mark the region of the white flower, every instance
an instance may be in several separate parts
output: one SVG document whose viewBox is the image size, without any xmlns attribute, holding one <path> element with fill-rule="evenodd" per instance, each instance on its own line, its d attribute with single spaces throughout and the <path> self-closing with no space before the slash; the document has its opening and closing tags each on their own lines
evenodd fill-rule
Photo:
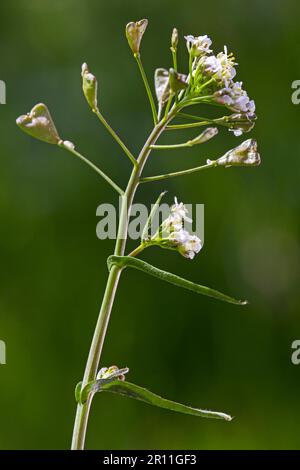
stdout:
<svg viewBox="0 0 300 470">
<path fill-rule="evenodd" d="M 186 258 L 193 259 L 195 256 L 195 254 L 199 253 L 202 247 L 202 243 L 200 239 L 195 235 L 191 235 L 185 244 L 184 246 L 185 252 L 184 250 L 183 256 L 188 257 Z"/>
<path fill-rule="evenodd" d="M 229 131 L 232 132 L 233 132 L 233 134 L 237 137 L 241 136 L 243 134 L 243 130 L 242 128 L 232 129 L 234 128 L 229 128 Z"/>
<path fill-rule="evenodd" d="M 216 56 L 212 55 L 213 56 L 204 57 L 204 58 L 200 60 L 200 65 L 204 67 L 203 68 L 204 72 L 209 74 L 214 75 L 220 76 L 222 68 L 221 62 L 220 61 Z"/>
<path fill-rule="evenodd" d="M 224 47 L 224 52 L 220 52 L 217 56 L 214 55 L 202 57 L 199 62 L 199 66 L 203 69 L 204 73 L 211 75 L 215 75 L 216 78 L 223 81 L 226 87 L 228 86 L 228 82 L 234 78 L 236 74 L 236 70 L 233 65 L 236 65 L 235 59 L 232 54 L 228 54 L 226 45 Z"/>
<path fill-rule="evenodd" d="M 188 240 L 190 235 L 189 232 L 181 228 L 179 230 L 175 231 L 174 231 L 170 234 L 169 238 L 176 246 L 179 245 L 184 245 Z"/>
<path fill-rule="evenodd" d="M 193 222 L 192 221 L 187 215 L 188 211 L 184 204 L 181 201 L 179 204 L 176 196 L 174 199 L 175 204 L 171 207 L 171 215 L 176 215 L 182 219 L 183 220 L 185 220 L 189 222 Z"/>
<path fill-rule="evenodd" d="M 228 86 L 220 90 L 216 94 L 216 100 L 220 103 L 230 107 L 235 111 L 245 113 L 249 115 L 249 117 L 253 116 L 255 111 L 255 105 L 254 100 L 250 100 L 250 99 L 247 93 L 242 87 L 242 82 L 234 82 L 232 80 Z"/>
<path fill-rule="evenodd" d="M 224 52 L 220 52 L 217 56 L 218 61 L 220 62 L 221 68 L 220 78 L 224 79 L 226 84 L 227 80 L 231 80 L 235 77 L 236 73 L 236 68 L 235 70 L 234 65 L 238 65 L 237 64 L 234 57 L 232 53 L 228 54 L 226 45 L 225 47 L 224 45 Z"/>
<path fill-rule="evenodd" d="M 167 230 L 169 232 L 176 232 L 181 230 L 183 225 L 183 222 L 186 221 L 191 223 L 193 221 L 187 215 L 188 211 L 184 204 L 182 202 L 178 203 L 178 201 L 176 197 L 174 198 L 175 204 L 170 208 L 171 213 L 170 214 L 164 222 L 163 224 L 163 228 Z"/>
<path fill-rule="evenodd" d="M 210 38 L 207 35 L 195 37 L 191 35 L 187 35 L 189 36 L 185 36 L 185 38 L 187 42 L 187 47 L 189 52 L 193 52 L 191 53 L 195 56 L 198 56 L 206 54 L 212 52 L 209 48 L 211 46 L 212 42 Z"/>
<path fill-rule="evenodd" d="M 193 222 L 187 215 L 188 211 L 184 204 L 181 201 L 180 204 L 175 196 L 175 203 L 171 208 L 171 212 L 170 214 L 161 225 L 161 229 L 152 240 L 163 248 L 174 249 L 178 251 L 183 256 L 189 259 L 193 259 L 196 253 L 200 251 L 202 247 L 202 241 L 195 235 L 191 235 L 188 231 L 183 228 L 184 221 Z"/>
<path fill-rule="evenodd" d="M 195 235 L 191 235 L 187 230 L 181 229 L 180 230 L 172 232 L 169 237 L 171 244 L 175 246 L 178 250 L 180 254 L 182 254 L 185 258 L 192 259 L 194 258 L 196 254 L 200 251 L 202 247 L 202 243 L 200 239 Z"/>
</svg>

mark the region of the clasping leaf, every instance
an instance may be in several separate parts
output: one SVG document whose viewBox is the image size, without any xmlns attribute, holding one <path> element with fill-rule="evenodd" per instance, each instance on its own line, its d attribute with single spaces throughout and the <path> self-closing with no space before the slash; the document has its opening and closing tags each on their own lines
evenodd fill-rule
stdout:
<svg viewBox="0 0 300 470">
<path fill-rule="evenodd" d="M 81 384 L 78 384 L 76 388 L 76 399 L 82 404 L 84 404 L 88 398 L 89 394 L 93 395 L 98 392 L 110 392 L 141 401 L 154 406 L 181 413 L 195 416 L 208 418 L 223 419 L 227 421 L 231 421 L 232 417 L 226 413 L 200 409 L 192 407 L 166 399 L 144 388 L 132 383 L 122 380 L 116 380 L 117 375 L 121 376 L 128 372 L 127 367 L 114 372 L 116 375 L 106 379 L 101 379 L 93 381 L 86 385 L 80 393 Z"/>
<path fill-rule="evenodd" d="M 246 305 L 248 301 L 239 300 L 231 297 L 216 290 L 193 282 L 166 271 L 160 269 L 142 260 L 129 256 L 119 256 L 111 255 L 107 261 L 109 270 L 114 265 L 121 267 L 131 267 L 137 269 L 162 280 L 175 285 L 192 291 L 197 293 L 230 303 L 238 305 Z"/>
</svg>

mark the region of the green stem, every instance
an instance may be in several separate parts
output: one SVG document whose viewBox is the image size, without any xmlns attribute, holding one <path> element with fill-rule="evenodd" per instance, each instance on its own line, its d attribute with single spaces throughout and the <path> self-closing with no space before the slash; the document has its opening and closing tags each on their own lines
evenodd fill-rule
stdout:
<svg viewBox="0 0 300 470">
<path fill-rule="evenodd" d="M 203 89 L 214 81 L 215 81 L 215 79 L 213 76 L 211 79 L 206 82 L 201 86 L 199 88 L 198 92 L 202 91 Z"/>
<path fill-rule="evenodd" d="M 179 124 L 171 125 L 167 126 L 166 130 L 176 130 L 192 128 L 204 126 L 211 124 L 211 121 L 203 121 L 199 122 L 183 124 Z"/>
<path fill-rule="evenodd" d="M 130 151 L 127 147 L 112 128 L 98 109 L 93 109 L 93 111 L 97 116 L 101 122 L 119 145 L 130 160 L 133 164 L 135 167 L 137 163 L 136 160 Z"/>
<path fill-rule="evenodd" d="M 163 145 L 153 145 L 152 144 L 151 149 L 158 150 L 166 150 L 171 149 L 169 150 L 180 148 L 189 147 L 193 146 L 188 142 L 184 142 L 186 143 L 177 144 Z"/>
<path fill-rule="evenodd" d="M 146 162 L 151 152 L 151 147 L 159 137 L 171 119 L 175 116 L 177 109 L 173 108 L 166 119 L 157 124 L 152 131 L 144 145 L 140 153 L 137 161 L 137 165 L 133 168 L 122 202 L 119 226 L 114 255 L 120 256 L 124 255 L 128 228 L 128 219 L 136 190 L 139 184 L 140 178 Z M 92 380 L 96 377 L 109 320 L 122 268 L 115 265 L 110 271 L 97 323 L 95 329 L 86 366 L 82 383 L 82 389 Z M 90 396 L 84 405 L 78 403 L 73 432 L 72 445 L 73 450 L 84 448 L 85 439 L 92 397 Z"/>
<path fill-rule="evenodd" d="M 178 71 L 177 56 L 177 48 L 171 47 L 172 58 L 173 62 L 173 67 L 176 72 Z M 178 101 L 178 93 L 176 93 L 175 96 L 175 102 L 177 105 Z"/>
<path fill-rule="evenodd" d="M 140 182 L 143 183 L 149 182 L 158 181 L 178 176 L 188 175 L 197 172 L 211 168 L 214 168 L 219 165 L 217 165 L 216 161 L 210 161 L 212 162 L 205 164 L 207 165 L 200 166 L 185 170 L 159 175 L 154 176 L 150 177 L 145 177 L 140 179 Z"/>
<path fill-rule="evenodd" d="M 135 248 L 128 256 L 132 257 L 136 257 L 139 254 L 146 248 L 145 244 L 141 244 Z"/>
<path fill-rule="evenodd" d="M 121 195 L 123 195 L 124 191 L 109 177 L 100 169 L 89 160 L 81 154 L 74 149 L 70 147 L 66 146 L 62 143 L 61 145 L 59 142 L 58 146 L 68 151 L 85 163 L 90 167 L 104 179 Z"/>
<path fill-rule="evenodd" d="M 192 119 L 196 121 L 205 121 L 213 123 L 219 120 L 214 119 L 206 118 L 208 117 L 203 117 L 195 115 L 193 115 L 186 113 L 181 113 L 181 112 L 177 114 L 178 119 L 179 118 L 183 118 L 191 120 Z"/>
<path fill-rule="evenodd" d="M 177 72 L 177 67 L 178 69 L 177 62 L 177 49 L 176 49 L 172 47 L 171 46 L 172 57 L 173 63 L 173 67 L 176 72 Z"/>
<path fill-rule="evenodd" d="M 113 267 L 110 271 L 97 323 L 95 329 L 93 338 L 86 366 L 82 384 L 82 388 L 89 382 L 95 379 L 97 372 L 99 362 L 104 340 L 106 333 L 112 307 L 122 268 L 117 267 Z M 71 449 L 75 450 L 80 450 L 84 449 L 85 440 L 89 413 L 92 397 L 89 397 L 86 403 L 77 405 L 77 409 L 73 433 Z"/>
<path fill-rule="evenodd" d="M 135 53 L 134 56 L 136 60 L 143 80 L 145 88 L 147 93 L 151 108 L 153 117 L 154 125 L 156 125 L 158 121 L 156 108 L 152 93 L 149 84 L 139 53 Z"/>
<path fill-rule="evenodd" d="M 169 112 L 171 105 L 174 95 L 174 93 L 170 93 L 170 94 L 166 107 L 164 117 L 165 120 Z"/>
</svg>

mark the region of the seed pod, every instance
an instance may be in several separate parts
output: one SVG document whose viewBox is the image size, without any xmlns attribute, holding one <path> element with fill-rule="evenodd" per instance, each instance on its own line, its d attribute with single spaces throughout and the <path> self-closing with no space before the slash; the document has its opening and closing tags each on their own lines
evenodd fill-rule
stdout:
<svg viewBox="0 0 300 470">
<path fill-rule="evenodd" d="M 155 70 L 154 80 L 155 84 L 155 89 L 158 102 L 158 103 L 162 105 L 167 102 L 170 95 L 170 90 L 169 73 L 166 69 L 160 68 L 159 68 Z"/>
<path fill-rule="evenodd" d="M 258 166 L 261 162 L 260 155 L 257 151 L 257 144 L 256 140 L 252 139 L 248 139 L 241 144 L 237 147 L 233 149 L 228 151 L 225 155 L 216 160 L 217 165 L 220 166 L 230 167 L 231 166 Z"/>
<path fill-rule="evenodd" d="M 28 114 L 20 116 L 16 121 L 17 124 L 20 128 L 22 130 L 33 137 L 50 144 L 58 144 L 61 140 L 59 136 L 49 111 L 45 104 L 40 103 L 34 106 L 32 110 Z"/>
<path fill-rule="evenodd" d="M 212 138 L 216 135 L 218 134 L 218 129 L 214 127 L 210 127 L 206 129 L 203 132 L 195 138 L 187 142 L 191 146 L 204 143 Z"/>
<path fill-rule="evenodd" d="M 172 68 L 170 68 L 169 71 L 169 77 L 171 90 L 174 94 L 188 87 L 188 85 L 186 82 L 186 75 L 181 74 L 177 72 Z"/>
<path fill-rule="evenodd" d="M 126 25 L 126 27 L 125 31 L 128 42 L 129 45 L 134 55 L 139 54 L 141 41 L 148 24 L 148 20 L 147 19 L 143 19 L 137 22 L 131 22 Z"/>
</svg>

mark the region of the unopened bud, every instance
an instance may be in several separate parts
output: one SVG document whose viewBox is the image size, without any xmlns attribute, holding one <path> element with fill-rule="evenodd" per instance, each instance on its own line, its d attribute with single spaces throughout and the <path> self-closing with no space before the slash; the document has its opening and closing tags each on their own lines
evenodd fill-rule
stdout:
<svg viewBox="0 0 300 470">
<path fill-rule="evenodd" d="M 89 105 L 92 109 L 93 110 L 97 110 L 97 92 L 98 86 L 96 77 L 91 73 L 89 71 L 88 67 L 86 63 L 82 63 L 82 87 L 84 95 Z"/>
<path fill-rule="evenodd" d="M 206 129 L 200 134 L 200 135 L 193 139 L 187 142 L 190 146 L 191 146 L 204 143 L 205 142 L 206 142 L 218 134 L 218 129 L 213 127 L 211 127 Z"/>
<path fill-rule="evenodd" d="M 126 32 L 126 37 L 128 41 L 128 43 L 134 55 L 139 54 L 141 41 L 148 24 L 148 20 L 147 19 L 143 19 L 137 22 L 131 22 L 126 25 L 125 34 Z"/>
<path fill-rule="evenodd" d="M 256 140 L 252 139 L 248 139 L 241 144 L 237 147 L 228 151 L 225 155 L 213 162 L 209 161 L 206 163 L 213 163 L 219 166 L 223 166 L 227 167 L 234 166 L 258 166 L 261 162 L 260 155 L 257 151 L 257 144 Z"/>
<path fill-rule="evenodd" d="M 33 108 L 28 114 L 20 116 L 16 121 L 17 124 L 20 128 L 22 130 L 33 137 L 45 142 L 52 144 L 58 144 L 61 140 L 59 136 L 49 111 L 45 104 L 40 103 L 34 106 Z"/>
<path fill-rule="evenodd" d="M 175 28 L 174 27 L 172 32 L 171 39 L 171 49 L 174 53 L 176 51 L 178 43 L 178 30 Z"/>
</svg>

